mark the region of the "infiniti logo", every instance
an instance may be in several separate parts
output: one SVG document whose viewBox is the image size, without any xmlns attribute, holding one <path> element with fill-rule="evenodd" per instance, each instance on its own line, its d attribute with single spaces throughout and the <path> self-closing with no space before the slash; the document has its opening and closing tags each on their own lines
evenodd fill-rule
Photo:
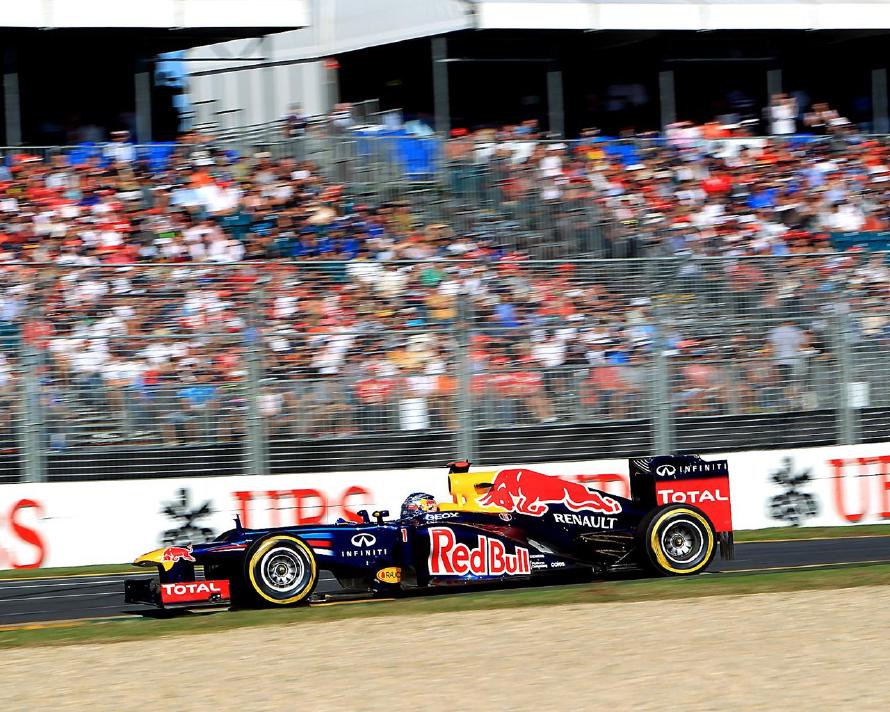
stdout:
<svg viewBox="0 0 890 712">
<path fill-rule="evenodd" d="M 352 537 L 351 541 L 354 546 L 361 547 L 371 547 L 376 543 L 376 539 L 373 535 L 365 533 L 359 534 Z"/>
<path fill-rule="evenodd" d="M 658 476 L 665 477 L 675 475 L 676 471 L 675 467 L 671 465 L 662 465 L 656 468 L 656 473 Z"/>
</svg>

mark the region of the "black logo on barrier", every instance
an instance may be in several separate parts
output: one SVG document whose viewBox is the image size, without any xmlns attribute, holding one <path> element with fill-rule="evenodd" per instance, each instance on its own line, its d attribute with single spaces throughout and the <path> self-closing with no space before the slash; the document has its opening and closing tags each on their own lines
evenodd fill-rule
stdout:
<svg viewBox="0 0 890 712">
<path fill-rule="evenodd" d="M 792 526 L 800 526 L 805 519 L 816 516 L 819 510 L 819 506 L 815 496 L 807 492 L 801 491 L 800 487 L 811 480 L 811 469 L 795 471 L 792 457 L 785 457 L 780 468 L 771 473 L 771 481 L 786 489 L 783 493 L 776 495 L 769 500 L 769 517 L 781 520 Z"/>
<path fill-rule="evenodd" d="M 182 545 L 190 543 L 200 543 L 212 540 L 216 534 L 213 529 L 201 526 L 198 521 L 212 514 L 211 500 L 206 501 L 197 508 L 192 509 L 190 503 L 190 494 L 188 489 L 183 488 L 178 491 L 178 499 L 170 502 L 163 503 L 162 513 L 179 524 L 177 527 L 166 530 L 163 535 L 163 544 L 168 545 Z"/>
</svg>

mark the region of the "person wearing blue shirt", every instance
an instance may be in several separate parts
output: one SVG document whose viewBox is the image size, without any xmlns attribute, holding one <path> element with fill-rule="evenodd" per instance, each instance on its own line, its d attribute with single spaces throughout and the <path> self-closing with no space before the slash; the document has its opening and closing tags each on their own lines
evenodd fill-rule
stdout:
<svg viewBox="0 0 890 712">
<path fill-rule="evenodd" d="M 188 379 L 188 384 L 175 391 L 174 403 L 165 404 L 169 410 L 162 425 L 162 432 L 168 445 L 178 444 L 179 429 L 184 435 L 187 443 L 195 440 L 199 432 L 211 433 L 214 426 L 218 389 L 211 382 L 211 373 L 202 372 Z"/>
<path fill-rule="evenodd" d="M 749 207 L 756 210 L 764 209 L 775 206 L 778 193 L 777 189 L 773 188 L 768 188 L 764 190 L 753 192 L 749 198 L 748 203 Z"/>
</svg>

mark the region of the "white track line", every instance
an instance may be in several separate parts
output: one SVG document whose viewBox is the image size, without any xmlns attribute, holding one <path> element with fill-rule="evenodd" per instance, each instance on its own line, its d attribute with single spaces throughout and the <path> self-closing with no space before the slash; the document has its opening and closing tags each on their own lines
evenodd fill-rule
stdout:
<svg viewBox="0 0 890 712">
<path fill-rule="evenodd" d="M 827 536 L 799 538 L 784 538 L 742 541 L 738 541 L 734 542 L 736 546 L 751 544 L 759 544 L 780 543 L 797 542 L 824 541 L 828 540 L 841 542 L 847 539 L 862 539 L 883 538 L 890 539 L 890 535 L 884 534 L 863 534 L 861 535 L 855 535 L 836 537 Z"/>
<path fill-rule="evenodd" d="M 94 585 L 105 585 L 121 582 L 118 580 L 98 580 L 81 583 L 71 583 L 67 582 L 61 583 L 42 583 L 36 584 L 8 585 L 0 585 L 0 592 L 11 590 L 37 588 L 41 589 L 52 588 L 75 587 L 84 587 Z"/>
<path fill-rule="evenodd" d="M 57 595 L 35 596 L 0 600 L 0 604 L 5 603 L 16 603 L 24 601 L 44 600 L 49 599 L 78 598 L 104 596 L 114 595 L 118 596 L 122 595 L 120 591 L 113 591 L 111 592 L 96 592 L 75 594 L 77 593 Z"/>
<path fill-rule="evenodd" d="M 790 570 L 836 567 L 845 566 L 853 566 L 871 564 L 885 564 L 890 563 L 890 559 L 876 560 L 854 561 L 809 564 L 768 567 L 744 569 L 729 569 L 721 571 L 707 572 L 710 573 L 729 574 L 736 573 L 745 573 L 766 572 Z"/>
<path fill-rule="evenodd" d="M 105 577 L 125 577 L 143 575 L 147 575 L 152 572 L 145 570 L 137 571 L 134 566 L 134 570 L 130 572 L 110 573 L 95 573 L 62 575 L 54 576 L 38 576 L 4 577 L 0 576 L 0 584 L 7 582 L 36 581 L 55 581 L 85 579 Z"/>
<path fill-rule="evenodd" d="M 50 614 L 55 614 L 59 613 L 58 611 L 46 610 L 38 610 L 40 611 L 16 612 L 0 612 L 0 617 L 9 617 L 35 615 Z M 61 619 L 53 620 L 33 621 L 27 620 L 22 622 L 23 625 L 34 623 L 34 624 L 49 623 L 61 621 L 78 620 L 82 620 L 87 621 L 96 618 L 102 618 L 102 616 L 91 616 L 80 619 Z M 110 610 L 122 610 L 118 604 L 111 606 L 95 606 L 90 608 L 89 611 Z M 131 616 L 122 616 L 122 618 L 128 618 Z"/>
</svg>

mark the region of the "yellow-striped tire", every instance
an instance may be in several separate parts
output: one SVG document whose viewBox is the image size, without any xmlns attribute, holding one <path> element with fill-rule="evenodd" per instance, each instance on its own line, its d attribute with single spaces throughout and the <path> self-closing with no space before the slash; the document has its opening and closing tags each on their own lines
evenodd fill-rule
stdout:
<svg viewBox="0 0 890 712">
<path fill-rule="evenodd" d="M 669 504 L 657 508 L 646 517 L 641 524 L 641 546 L 645 552 L 645 564 L 657 574 L 671 576 L 685 576 L 697 574 L 705 570 L 711 562 L 716 552 L 717 536 L 713 525 L 706 515 L 696 507 L 683 504 Z"/>
<path fill-rule="evenodd" d="M 281 534 L 269 536 L 254 543 L 245 558 L 244 578 L 246 586 L 257 602 L 262 605 L 275 606 L 287 606 L 305 602 L 314 590 L 318 580 L 318 569 L 315 555 L 309 546 L 300 538 L 292 535 Z"/>
</svg>

